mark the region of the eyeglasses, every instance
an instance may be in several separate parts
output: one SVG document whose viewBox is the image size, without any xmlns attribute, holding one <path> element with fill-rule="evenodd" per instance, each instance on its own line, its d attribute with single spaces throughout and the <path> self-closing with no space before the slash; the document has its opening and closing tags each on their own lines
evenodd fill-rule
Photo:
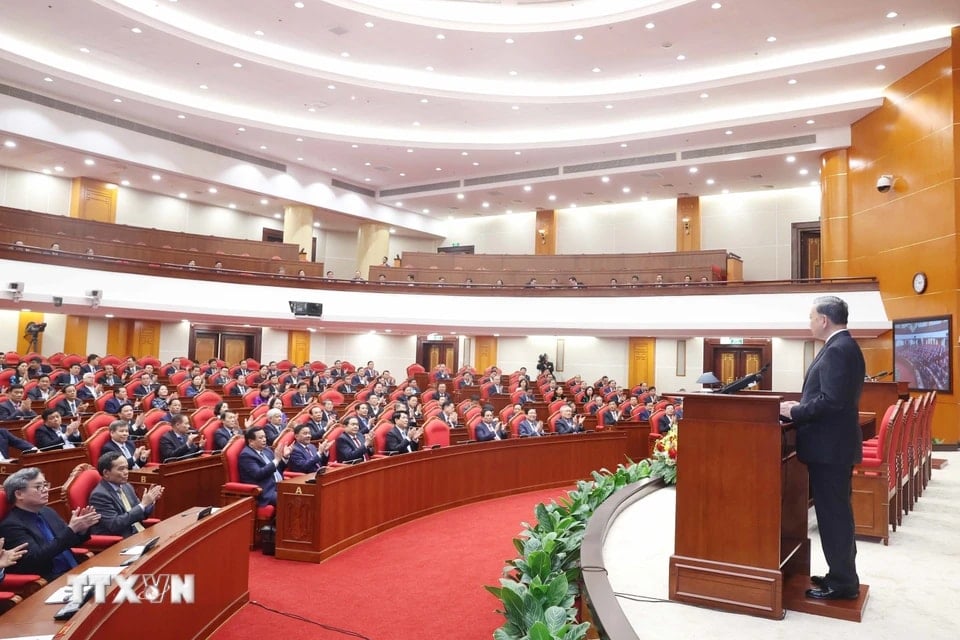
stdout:
<svg viewBox="0 0 960 640">
<path fill-rule="evenodd" d="M 50 482 L 44 482 L 28 485 L 30 488 L 34 488 L 40 491 L 46 491 L 50 489 L 51 485 Z"/>
</svg>

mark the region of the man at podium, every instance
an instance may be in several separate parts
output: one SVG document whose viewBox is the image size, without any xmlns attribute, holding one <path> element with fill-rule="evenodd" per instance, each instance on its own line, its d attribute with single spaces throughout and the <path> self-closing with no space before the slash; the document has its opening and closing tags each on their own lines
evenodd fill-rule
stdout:
<svg viewBox="0 0 960 640">
<path fill-rule="evenodd" d="M 790 401 L 781 403 L 780 414 L 796 424 L 797 458 L 807 465 L 823 551 L 829 568 L 827 575 L 810 577 L 814 587 L 805 592 L 808 598 L 831 600 L 856 599 L 859 594 L 859 581 L 855 564 L 856 551 L 854 518 L 851 503 L 851 482 L 853 466 L 862 460 L 862 436 L 859 424 L 859 403 L 865 372 L 865 364 L 861 350 L 847 330 L 848 306 L 843 300 L 834 296 L 824 296 L 814 300 L 810 315 L 810 326 L 813 337 L 824 341 L 824 345 L 809 367 L 804 380 L 800 402 Z"/>
</svg>

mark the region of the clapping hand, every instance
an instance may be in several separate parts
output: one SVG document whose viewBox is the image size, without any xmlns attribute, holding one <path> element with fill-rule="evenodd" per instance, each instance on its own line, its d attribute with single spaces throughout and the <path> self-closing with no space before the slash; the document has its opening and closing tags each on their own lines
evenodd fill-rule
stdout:
<svg viewBox="0 0 960 640">
<path fill-rule="evenodd" d="M 71 512 L 71 516 L 68 527 L 76 533 L 81 534 L 85 533 L 86 531 L 100 520 L 100 516 L 93 507 L 88 505 L 84 507 L 75 509 Z"/>
<path fill-rule="evenodd" d="M 29 543 L 22 543 L 22 544 L 10 549 L 4 549 L 3 546 L 5 542 L 5 538 L 0 538 L 0 569 L 4 569 L 15 564 L 21 557 L 27 553 L 27 547 Z"/>
<path fill-rule="evenodd" d="M 141 499 L 141 503 L 144 507 L 148 507 L 154 504 L 162 495 L 164 490 L 163 486 L 154 484 L 145 490 Z"/>
</svg>

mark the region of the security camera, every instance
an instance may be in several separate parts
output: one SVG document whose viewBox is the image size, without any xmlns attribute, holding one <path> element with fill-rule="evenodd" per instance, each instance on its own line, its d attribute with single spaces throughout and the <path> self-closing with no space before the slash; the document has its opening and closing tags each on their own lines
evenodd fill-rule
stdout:
<svg viewBox="0 0 960 640">
<path fill-rule="evenodd" d="M 894 184 L 895 180 L 894 176 L 890 175 L 881 175 L 877 181 L 876 187 L 879 193 L 886 193 L 890 191 Z"/>
</svg>

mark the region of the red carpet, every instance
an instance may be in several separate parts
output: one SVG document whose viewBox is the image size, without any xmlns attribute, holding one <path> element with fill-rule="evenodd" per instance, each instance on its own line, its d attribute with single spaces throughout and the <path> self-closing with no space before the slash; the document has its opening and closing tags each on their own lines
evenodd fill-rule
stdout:
<svg viewBox="0 0 960 640">
<path fill-rule="evenodd" d="M 533 520 L 533 506 L 565 494 L 567 489 L 552 489 L 487 501 L 428 516 L 378 535 L 318 565 L 280 560 L 257 553 L 250 553 L 250 599 L 271 608 L 351 631 L 374 640 L 395 640 L 431 638 L 488 639 L 504 618 L 495 612 L 498 602 L 482 585 L 497 584 L 505 561 L 516 556 L 511 540 L 521 529 L 520 522 Z M 264 640 L 277 637 L 293 640 L 332 640 L 352 637 L 316 625 L 292 619 L 248 604 L 211 637 L 217 640 Z"/>
</svg>

